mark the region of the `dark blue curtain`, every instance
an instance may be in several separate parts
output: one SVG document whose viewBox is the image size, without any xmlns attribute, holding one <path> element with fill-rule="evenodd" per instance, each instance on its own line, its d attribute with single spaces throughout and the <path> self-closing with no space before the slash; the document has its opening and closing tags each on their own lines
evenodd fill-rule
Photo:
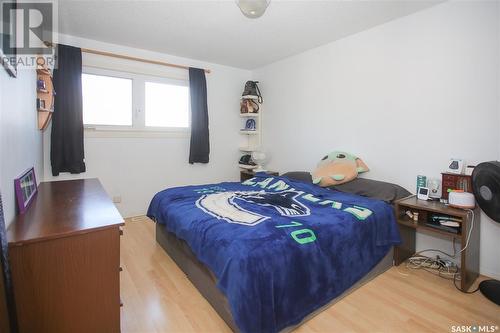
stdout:
<svg viewBox="0 0 500 333">
<path fill-rule="evenodd" d="M 50 155 L 53 175 L 58 176 L 60 172 L 80 173 L 85 172 L 84 154 L 82 100 L 82 84 L 81 80 L 82 72 L 82 62 L 81 49 L 64 45 L 58 45 L 58 50 L 57 67 L 54 71 L 53 84 L 56 93 L 54 111 L 52 119 L 51 144 L 51 150 Z"/>
<path fill-rule="evenodd" d="M 191 133 L 190 146 L 189 163 L 208 163 L 209 161 L 210 146 L 209 141 L 209 125 L 207 99 L 207 90 L 205 72 L 203 69 L 193 68 L 189 68 L 189 82 L 191 106 Z"/>
</svg>

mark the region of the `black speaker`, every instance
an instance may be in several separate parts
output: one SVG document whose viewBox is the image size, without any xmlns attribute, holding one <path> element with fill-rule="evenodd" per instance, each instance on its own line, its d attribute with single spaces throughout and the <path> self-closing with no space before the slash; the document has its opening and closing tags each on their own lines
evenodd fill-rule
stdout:
<svg viewBox="0 0 500 333">
<path fill-rule="evenodd" d="M 496 161 L 482 163 L 476 166 L 472 174 L 472 178 L 473 192 L 477 202 L 480 207 L 485 213 L 489 217 L 494 221 L 500 223 L 500 162 Z M 479 289 L 484 296 L 498 305 L 500 305 L 500 281 L 494 280 L 484 280 L 479 285 Z"/>
</svg>

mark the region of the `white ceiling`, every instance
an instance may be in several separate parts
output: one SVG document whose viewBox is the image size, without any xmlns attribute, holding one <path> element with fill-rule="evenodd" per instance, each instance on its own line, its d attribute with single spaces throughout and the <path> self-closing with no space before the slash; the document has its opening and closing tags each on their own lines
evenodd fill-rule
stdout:
<svg viewBox="0 0 500 333">
<path fill-rule="evenodd" d="M 247 69 L 253 69 L 355 33 L 431 6 L 441 1 L 416 0 L 378 1 L 286 1 L 272 0 L 264 16 L 258 19 L 249 19 L 243 16 L 233 0 L 214 1 L 87 1 L 59 0 L 59 32 L 70 35 L 149 50 Z"/>
</svg>

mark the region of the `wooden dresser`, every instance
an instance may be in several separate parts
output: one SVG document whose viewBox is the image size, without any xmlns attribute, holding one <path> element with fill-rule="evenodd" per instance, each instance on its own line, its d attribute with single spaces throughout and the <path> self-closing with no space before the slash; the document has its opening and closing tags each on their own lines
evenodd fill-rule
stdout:
<svg viewBox="0 0 500 333">
<path fill-rule="evenodd" d="M 46 332 L 55 333 L 62 332 L 81 333 L 120 332 L 120 298 L 119 294 L 120 248 L 120 228 L 123 224 L 123 219 L 97 179 L 77 180 L 41 183 L 36 198 L 27 212 L 23 215 L 18 215 L 7 231 L 10 260 L 19 328 L 19 332 Z"/>
</svg>

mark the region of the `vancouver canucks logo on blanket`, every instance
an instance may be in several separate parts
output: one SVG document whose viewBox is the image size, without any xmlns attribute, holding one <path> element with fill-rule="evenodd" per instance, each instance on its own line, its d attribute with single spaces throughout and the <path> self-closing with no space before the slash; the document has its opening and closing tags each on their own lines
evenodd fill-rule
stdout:
<svg viewBox="0 0 500 333">
<path fill-rule="evenodd" d="M 253 204 L 275 210 L 282 216 L 295 217 L 311 215 L 308 207 L 298 201 L 297 198 L 303 192 L 293 191 L 270 192 L 260 191 L 232 191 L 228 192 L 221 192 L 202 195 L 197 201 L 196 206 L 205 212 L 217 218 L 228 222 L 252 226 L 271 218 L 250 210 Z M 251 205 L 245 205 L 246 209 L 240 205 L 244 202 L 251 203 Z"/>
</svg>

